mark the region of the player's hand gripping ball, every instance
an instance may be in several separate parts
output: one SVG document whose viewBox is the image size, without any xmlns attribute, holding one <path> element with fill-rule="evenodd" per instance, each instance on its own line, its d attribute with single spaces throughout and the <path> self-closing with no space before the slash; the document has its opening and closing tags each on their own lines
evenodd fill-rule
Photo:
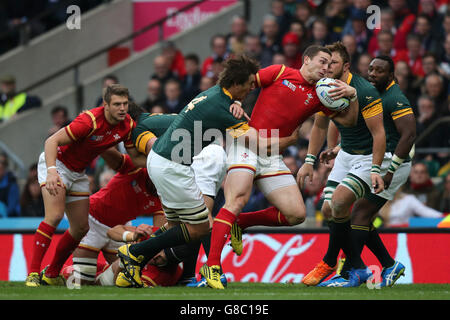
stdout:
<svg viewBox="0 0 450 320">
<path fill-rule="evenodd" d="M 330 84 L 335 82 L 335 79 L 329 78 L 321 78 L 316 84 L 316 92 L 322 104 L 329 109 L 333 111 L 339 111 L 343 110 L 349 106 L 350 101 L 347 97 L 343 97 L 335 100 L 330 96 L 329 91 L 337 87 Z"/>
</svg>

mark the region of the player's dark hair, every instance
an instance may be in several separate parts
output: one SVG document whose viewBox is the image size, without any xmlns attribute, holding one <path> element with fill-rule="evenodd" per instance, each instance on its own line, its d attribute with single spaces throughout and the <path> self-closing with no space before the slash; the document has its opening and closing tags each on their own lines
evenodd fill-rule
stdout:
<svg viewBox="0 0 450 320">
<path fill-rule="evenodd" d="M 394 73 L 395 71 L 395 65 L 391 57 L 386 55 L 382 55 L 378 56 L 374 59 L 379 59 L 387 62 L 389 66 L 389 73 Z"/>
<path fill-rule="evenodd" d="M 250 75 L 258 73 L 259 67 L 259 63 L 255 60 L 250 58 L 245 55 L 242 55 L 229 59 L 224 62 L 224 70 L 219 74 L 219 78 L 218 83 L 221 87 L 225 88 L 229 88 L 235 85 L 242 85 L 248 81 Z"/>
<path fill-rule="evenodd" d="M 331 57 L 331 53 L 330 50 L 323 46 L 317 45 L 310 45 L 312 46 L 308 46 L 305 50 L 302 57 L 302 61 L 304 62 L 305 57 L 310 57 L 308 58 L 313 59 L 319 52 L 323 52 L 328 53 Z"/>
<path fill-rule="evenodd" d="M 127 96 L 125 97 L 129 98 L 129 89 L 119 84 L 114 84 L 109 86 L 108 86 L 104 89 L 103 98 L 104 100 L 108 105 L 111 101 L 111 96 L 113 95 L 122 96 L 120 97 Z"/>
<path fill-rule="evenodd" d="M 133 120 L 137 123 L 139 118 L 141 115 L 141 114 L 146 112 L 146 110 L 145 109 L 134 102 L 132 101 L 130 101 L 128 105 L 128 113 Z"/>
<path fill-rule="evenodd" d="M 330 52 L 336 52 L 340 55 L 342 59 L 344 64 L 346 63 L 350 63 L 350 56 L 346 48 L 342 42 L 340 40 L 329 45 L 326 45 L 326 48 L 330 50 Z"/>
</svg>

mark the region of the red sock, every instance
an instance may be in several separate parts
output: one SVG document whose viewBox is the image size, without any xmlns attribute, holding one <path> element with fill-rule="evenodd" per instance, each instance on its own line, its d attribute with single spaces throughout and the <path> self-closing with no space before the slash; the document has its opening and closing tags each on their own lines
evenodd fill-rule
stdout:
<svg viewBox="0 0 450 320">
<path fill-rule="evenodd" d="M 207 266 L 220 265 L 221 255 L 224 246 L 229 236 L 232 224 L 236 221 L 236 216 L 231 212 L 223 208 L 222 207 L 214 220 L 213 225 L 211 236 L 211 244 L 207 262 Z"/>
<path fill-rule="evenodd" d="M 248 212 L 242 213 L 238 216 L 236 221 L 243 230 L 247 228 L 247 227 L 259 225 L 264 226 L 290 226 L 290 225 L 284 216 L 276 207 L 270 207 L 263 210 L 252 212 Z"/>
<path fill-rule="evenodd" d="M 77 247 L 80 241 L 81 240 L 75 240 L 69 232 L 68 229 L 59 241 L 54 255 L 50 265 L 46 272 L 46 276 L 51 277 L 57 277 L 62 267 L 66 261 L 72 253 Z"/>
<path fill-rule="evenodd" d="M 56 228 L 42 221 L 39 226 L 34 236 L 33 249 L 33 253 L 29 273 L 34 272 L 40 273 L 41 269 L 41 264 L 42 260 L 50 245 L 53 234 Z"/>
</svg>

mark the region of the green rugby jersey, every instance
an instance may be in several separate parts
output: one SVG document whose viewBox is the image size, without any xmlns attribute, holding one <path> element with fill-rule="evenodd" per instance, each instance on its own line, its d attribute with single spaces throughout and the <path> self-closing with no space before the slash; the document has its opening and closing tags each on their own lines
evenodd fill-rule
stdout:
<svg viewBox="0 0 450 320">
<path fill-rule="evenodd" d="M 399 86 L 393 80 L 381 95 L 383 106 L 383 119 L 386 135 L 386 151 L 394 153 L 400 138 L 400 135 L 397 130 L 394 121 L 395 120 L 401 117 L 410 114 L 414 114 L 410 104 L 408 100 L 401 90 Z"/>
<path fill-rule="evenodd" d="M 203 148 L 212 142 L 219 132 L 225 139 L 224 135 L 227 130 L 231 130 L 230 134 L 235 137 L 244 134 L 249 128 L 247 122 L 233 117 L 229 110 L 230 106 L 234 101 L 230 93 L 225 89 L 217 85 L 197 95 L 187 106 L 185 106 L 180 112 L 170 126 L 161 137 L 158 138 L 152 148 L 154 152 L 167 159 L 186 165 L 191 165 L 193 156 L 197 155 Z"/>
<path fill-rule="evenodd" d="M 170 126 L 175 119 L 177 114 L 142 113 L 139 117 L 137 122 L 137 126 L 132 130 L 132 134 L 131 136 L 133 143 L 138 151 L 144 154 L 146 154 L 145 150 L 147 143 L 151 138 L 156 137 L 160 137 Z"/>
<path fill-rule="evenodd" d="M 360 154 L 367 155 L 372 153 L 373 147 L 373 138 L 366 124 L 365 119 L 375 116 L 383 112 L 382 102 L 379 94 L 375 87 L 371 85 L 368 81 L 359 75 L 350 74 L 346 82 L 357 90 L 358 103 L 359 103 L 358 119 L 356 125 L 352 127 L 346 127 L 333 120 L 339 130 L 341 137 L 341 148 L 346 152 L 350 154 Z"/>
</svg>

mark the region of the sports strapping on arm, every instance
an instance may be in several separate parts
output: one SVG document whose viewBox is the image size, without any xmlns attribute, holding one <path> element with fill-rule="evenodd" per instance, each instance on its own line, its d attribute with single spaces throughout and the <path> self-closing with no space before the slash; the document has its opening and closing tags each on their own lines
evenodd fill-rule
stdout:
<svg viewBox="0 0 450 320">
<path fill-rule="evenodd" d="M 372 186 L 376 193 L 382 192 L 384 188 L 384 184 L 379 174 L 381 166 L 384 156 L 386 148 L 386 139 L 384 127 L 383 122 L 383 116 L 382 112 L 375 115 L 365 119 L 366 124 L 373 138 L 372 158 L 372 168 L 371 172 L 372 182 Z"/>
</svg>

